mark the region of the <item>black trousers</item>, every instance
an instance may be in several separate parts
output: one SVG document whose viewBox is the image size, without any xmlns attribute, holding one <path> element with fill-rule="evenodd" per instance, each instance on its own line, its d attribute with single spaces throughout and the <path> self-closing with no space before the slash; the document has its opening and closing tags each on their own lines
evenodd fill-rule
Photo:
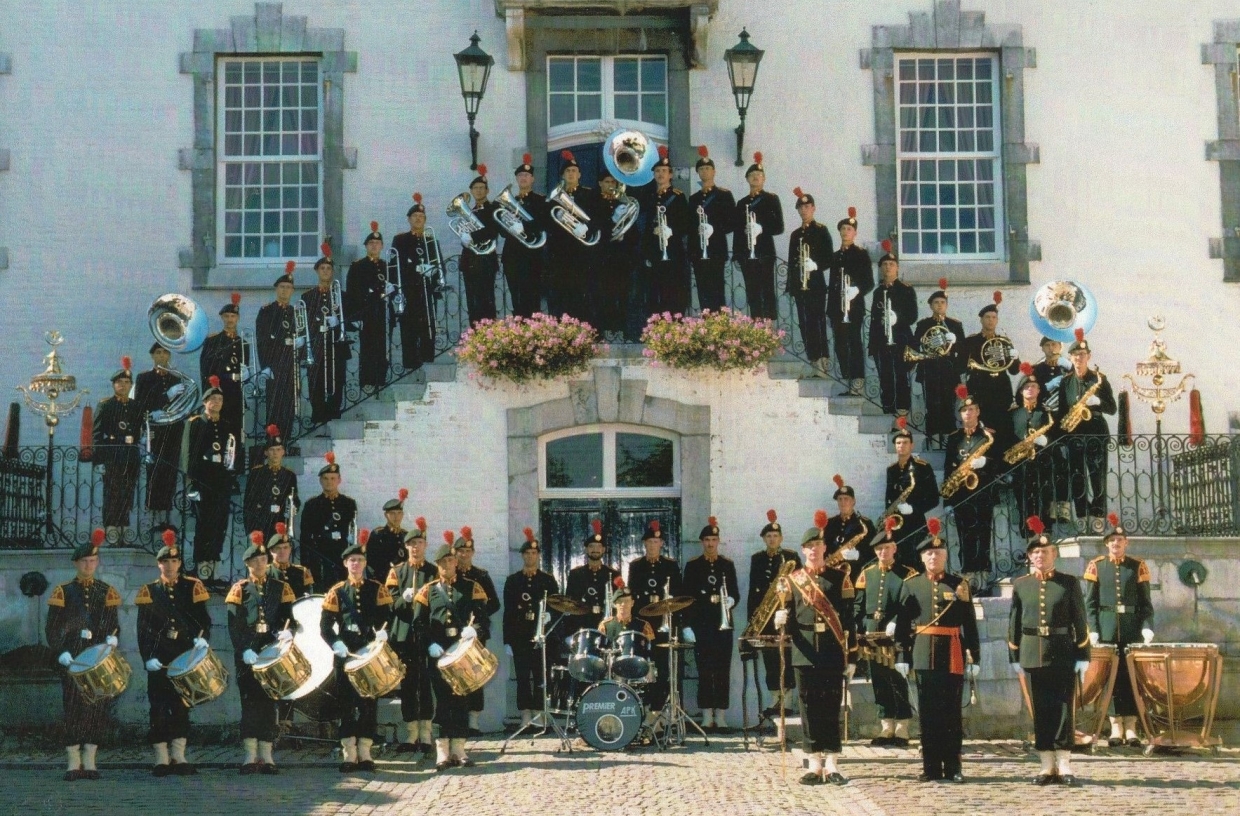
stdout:
<svg viewBox="0 0 1240 816">
<path fill-rule="evenodd" d="M 961 771 L 961 753 L 963 736 L 962 707 L 963 676 L 944 671 L 918 670 L 916 674 L 919 699 L 919 717 L 923 758 L 923 773 L 932 778 L 948 778 Z"/>
<path fill-rule="evenodd" d="M 309 397 L 312 409 L 311 423 L 320 424 L 340 417 L 343 398 L 346 387 L 346 365 L 348 353 L 348 345 L 344 342 L 325 342 L 321 338 L 312 345 L 315 362 L 308 370 L 308 381 Z"/>
<path fill-rule="evenodd" d="M 175 739 L 188 737 L 190 725 L 189 709 L 167 676 L 166 668 L 155 672 L 147 672 L 148 687 L 147 693 L 150 710 L 150 728 L 148 732 L 148 744 L 166 743 Z"/>
<path fill-rule="evenodd" d="M 880 718 L 901 720 L 910 719 L 912 715 L 907 680 L 894 669 L 875 662 L 870 662 L 870 675 L 874 695 Z"/>
<path fill-rule="evenodd" d="M 515 238 L 505 238 L 505 245 L 503 255 L 503 270 L 512 303 L 512 314 L 527 317 L 541 310 L 542 283 L 544 264 L 544 252 L 542 248 L 533 250 L 518 246 Z"/>
<path fill-rule="evenodd" d="M 354 737 L 372 739 L 376 735 L 378 700 L 362 697 L 357 691 L 348 678 L 344 668 L 346 661 L 335 657 L 335 691 L 339 705 L 340 724 L 339 735 L 342 739 Z"/>
<path fill-rule="evenodd" d="M 833 317 L 831 321 L 835 340 L 836 354 L 841 372 L 841 377 L 845 380 L 865 379 L 865 354 L 862 339 L 862 322 L 854 315 L 850 315 L 850 322 L 844 322 L 842 318 L 837 319 Z"/>
<path fill-rule="evenodd" d="M 923 385 L 923 390 L 926 406 L 926 433 L 930 435 L 944 435 L 956 430 L 958 417 L 955 407 L 956 398 L 954 390 L 960 379 L 951 358 L 941 360 L 924 361 L 920 363 L 919 380 Z"/>
<path fill-rule="evenodd" d="M 434 721 L 439 727 L 438 737 L 446 739 L 468 738 L 468 709 L 466 697 L 456 695 L 437 667 L 432 667 L 431 679 L 435 697 L 435 708 Z"/>
<path fill-rule="evenodd" d="M 991 568 L 991 559 L 990 554 L 992 533 L 993 505 L 991 498 L 986 495 L 973 494 L 973 496 L 954 506 L 953 511 L 959 539 L 959 552 L 960 570 L 967 573 L 980 572 L 988 572 Z"/>
<path fill-rule="evenodd" d="M 517 709 L 542 711 L 543 701 L 543 670 L 541 653 L 530 644 L 522 643 L 513 646 L 513 663 L 517 686 Z"/>
<path fill-rule="evenodd" d="M 827 328 L 825 292 L 811 291 L 796 293 L 795 298 L 801 335 L 805 350 L 805 357 L 812 361 L 831 355 L 827 333 Z"/>
<path fill-rule="evenodd" d="M 367 304 L 360 316 L 361 326 L 358 335 L 358 362 L 359 386 L 380 387 L 386 383 L 389 365 L 388 350 L 388 301 L 376 299 Z"/>
<path fill-rule="evenodd" d="M 692 260 L 692 267 L 697 288 L 699 305 L 702 310 L 709 310 L 716 312 L 726 305 L 725 280 L 725 274 L 726 258 L 711 258 L 707 260 L 699 259 Z"/>
<path fill-rule="evenodd" d="M 195 532 L 193 557 L 196 563 L 220 560 L 228 526 L 230 506 L 229 500 L 231 475 L 220 465 L 209 465 L 211 471 L 195 480 L 201 498 L 196 504 L 197 519 Z"/>
<path fill-rule="evenodd" d="M 277 712 L 277 702 L 268 695 L 254 674 L 252 667 L 238 660 L 235 665 L 236 673 L 236 682 L 240 698 L 241 708 L 240 733 L 242 739 L 255 739 L 265 742 L 274 742 L 278 735 Z"/>
<path fill-rule="evenodd" d="M 874 356 L 879 378 L 881 402 L 884 412 L 893 414 L 898 410 L 910 410 L 911 404 L 910 365 L 903 360 L 904 345 L 883 345 Z"/>
<path fill-rule="evenodd" d="M 173 497 L 176 492 L 182 436 L 184 429 L 184 423 L 178 423 L 168 426 L 151 426 L 151 449 L 154 461 L 147 466 L 146 506 L 150 511 L 165 512 L 173 509 Z"/>
<path fill-rule="evenodd" d="M 466 295 L 466 306 L 471 326 L 484 319 L 495 319 L 497 315 L 495 296 L 495 283 L 499 268 L 499 259 L 494 253 L 489 255 L 476 255 L 469 251 L 463 251 L 460 257 L 460 267 Z"/>
<path fill-rule="evenodd" d="M 89 704 L 65 670 L 61 677 L 65 733 L 64 740 L 66 745 L 92 744 L 102 745 L 107 719 L 108 700 Z"/>
<path fill-rule="evenodd" d="M 1035 751 L 1070 750 L 1074 747 L 1075 733 L 1075 675 L 1073 663 L 1067 665 L 1026 669 L 1030 696 L 1032 702 L 1035 738 Z"/>
<path fill-rule="evenodd" d="M 1122 717 L 1137 716 L 1139 712 L 1135 700 L 1135 694 L 1127 664 L 1125 646 L 1128 644 L 1121 644 L 1117 646 L 1118 656 L 1118 669 L 1109 709 L 1110 716 Z"/>
<path fill-rule="evenodd" d="M 741 270 L 744 281 L 750 316 L 754 318 L 767 318 L 775 321 L 778 316 L 778 306 L 775 293 L 775 258 L 771 256 L 761 256 L 753 260 L 744 257 L 740 262 Z"/>
<path fill-rule="evenodd" d="M 399 654 L 406 671 L 400 687 L 401 714 L 404 722 L 433 719 L 434 713 L 434 699 L 431 684 L 431 669 L 424 645 L 419 640 L 408 644 L 403 644 Z"/>
<path fill-rule="evenodd" d="M 402 367 L 408 371 L 414 371 L 426 363 L 433 361 L 435 354 L 436 319 L 434 298 L 427 290 L 424 277 L 416 274 L 417 280 L 405 284 L 403 290 L 406 296 L 406 311 L 396 318 L 401 342 L 401 353 Z"/>
<path fill-rule="evenodd" d="M 843 694 L 843 675 L 840 669 L 817 668 L 805 666 L 795 668 L 802 720 L 802 749 L 808 753 L 828 752 L 838 754 L 841 750 L 841 730 L 840 711 Z"/>
<path fill-rule="evenodd" d="M 762 655 L 765 680 L 768 690 L 775 692 L 779 691 L 781 687 L 780 676 L 780 649 L 770 648 L 760 649 Z M 793 670 L 790 646 L 784 646 L 782 650 L 784 667 L 782 687 L 786 690 L 794 690 L 797 686 L 797 676 Z"/>
<path fill-rule="evenodd" d="M 646 269 L 649 283 L 648 296 L 648 309 L 650 314 L 666 312 L 683 314 L 688 311 L 691 296 L 690 287 L 690 271 L 685 259 L 676 257 L 673 253 L 668 261 L 661 261 L 661 255 L 655 255 L 654 259 L 649 261 Z"/>
<path fill-rule="evenodd" d="M 656 627 L 655 643 L 652 644 L 653 660 L 656 671 L 656 679 L 647 686 L 644 693 L 644 699 L 648 711 L 661 711 L 666 704 L 670 694 L 670 648 L 659 648 L 657 644 L 668 643 L 669 637 L 668 633 L 658 632 Z"/>
<path fill-rule="evenodd" d="M 603 248 L 597 264 L 598 273 L 597 290 L 596 327 L 602 331 L 621 332 L 625 330 L 628 316 L 629 295 L 633 274 L 633 257 L 626 246 L 612 244 Z"/>
<path fill-rule="evenodd" d="M 293 430 L 296 413 L 296 401 L 299 393 L 301 372 L 291 350 L 286 354 L 278 354 L 271 365 L 273 377 L 265 384 L 266 424 L 275 424 L 280 430 L 281 438 L 287 439 Z"/>
<path fill-rule="evenodd" d="M 1022 538 L 1025 534 L 1024 523 L 1031 516 L 1038 516 L 1048 530 L 1051 526 L 1050 505 L 1054 498 L 1051 470 L 1053 452 L 1041 448 L 1038 455 L 1034 460 L 1025 462 L 1015 467 L 1012 476 L 1013 495 L 1017 502 L 1018 514 L 1012 521 L 1012 526 L 1018 530 Z"/>
<path fill-rule="evenodd" d="M 472 713 L 475 712 L 483 712 L 485 705 L 485 697 L 483 689 L 479 689 L 465 696 L 467 710 Z"/>
<path fill-rule="evenodd" d="M 733 642 L 732 631 L 705 631 L 700 628 L 695 631 L 697 637 L 694 652 L 698 676 L 697 702 L 700 709 L 726 709 L 730 707 L 730 673 Z"/>
<path fill-rule="evenodd" d="M 102 478 L 103 486 L 103 523 L 105 527 L 125 527 L 129 526 L 139 472 L 139 457 L 135 448 L 132 456 L 116 456 L 106 464 Z"/>
<path fill-rule="evenodd" d="M 1107 438 L 1100 436 L 1070 435 L 1067 440 L 1069 459 L 1069 488 L 1078 518 L 1088 516 L 1103 517 L 1106 513 L 1106 475 L 1108 459 Z"/>
</svg>

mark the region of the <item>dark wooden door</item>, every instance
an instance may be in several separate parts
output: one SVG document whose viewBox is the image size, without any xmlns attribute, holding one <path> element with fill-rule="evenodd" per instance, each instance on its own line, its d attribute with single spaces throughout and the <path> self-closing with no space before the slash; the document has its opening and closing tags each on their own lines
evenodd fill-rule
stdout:
<svg viewBox="0 0 1240 816">
<path fill-rule="evenodd" d="M 541 540 L 544 546 L 544 569 L 551 573 L 563 589 L 570 569 L 585 562 L 584 540 L 592 533 L 592 521 L 597 518 L 603 521 L 603 534 L 607 543 L 604 562 L 625 574 L 629 562 L 644 555 L 642 535 L 650 520 L 658 519 L 665 538 L 664 555 L 680 563 L 681 543 L 681 498 L 661 498 L 606 499 L 551 499 L 540 502 Z"/>
</svg>

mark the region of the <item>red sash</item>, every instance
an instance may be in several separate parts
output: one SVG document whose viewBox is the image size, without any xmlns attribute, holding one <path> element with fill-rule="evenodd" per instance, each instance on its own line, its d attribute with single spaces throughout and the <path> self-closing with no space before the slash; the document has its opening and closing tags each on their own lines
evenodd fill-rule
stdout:
<svg viewBox="0 0 1240 816">
<path fill-rule="evenodd" d="M 817 615 L 824 619 L 847 656 L 848 650 L 847 635 L 832 604 L 805 569 L 798 569 L 790 574 L 789 578 L 801 595 L 806 604 L 813 608 Z"/>
</svg>

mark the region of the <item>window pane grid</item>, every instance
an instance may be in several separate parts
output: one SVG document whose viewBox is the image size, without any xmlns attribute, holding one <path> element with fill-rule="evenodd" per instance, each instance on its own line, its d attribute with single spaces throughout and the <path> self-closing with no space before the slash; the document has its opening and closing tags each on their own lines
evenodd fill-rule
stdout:
<svg viewBox="0 0 1240 816">
<path fill-rule="evenodd" d="M 905 57 L 898 60 L 899 231 L 901 252 L 906 256 L 964 255 L 997 257 L 1001 251 L 996 177 L 1001 170 L 996 120 L 995 63 L 993 55 Z"/>
<path fill-rule="evenodd" d="M 220 95 L 222 236 L 223 260 L 317 257 L 319 238 L 322 233 L 320 182 L 322 133 L 318 59 L 241 59 L 223 61 L 223 78 Z"/>
<path fill-rule="evenodd" d="M 626 119 L 667 127 L 667 64 L 665 56 L 620 56 L 616 57 L 554 56 L 548 58 L 548 126 L 554 127 L 603 119 Z"/>
</svg>

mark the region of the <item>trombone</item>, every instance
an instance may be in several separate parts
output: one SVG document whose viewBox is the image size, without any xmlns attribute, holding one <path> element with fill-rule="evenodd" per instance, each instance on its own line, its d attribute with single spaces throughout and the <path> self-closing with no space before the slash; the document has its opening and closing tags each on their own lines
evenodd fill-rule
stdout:
<svg viewBox="0 0 1240 816">
<path fill-rule="evenodd" d="M 399 317 L 405 313 L 407 305 L 407 300 L 403 290 L 403 272 L 399 252 L 393 247 L 388 247 L 386 264 L 389 277 L 393 282 L 396 290 L 392 298 L 392 309 L 394 314 Z"/>
</svg>

